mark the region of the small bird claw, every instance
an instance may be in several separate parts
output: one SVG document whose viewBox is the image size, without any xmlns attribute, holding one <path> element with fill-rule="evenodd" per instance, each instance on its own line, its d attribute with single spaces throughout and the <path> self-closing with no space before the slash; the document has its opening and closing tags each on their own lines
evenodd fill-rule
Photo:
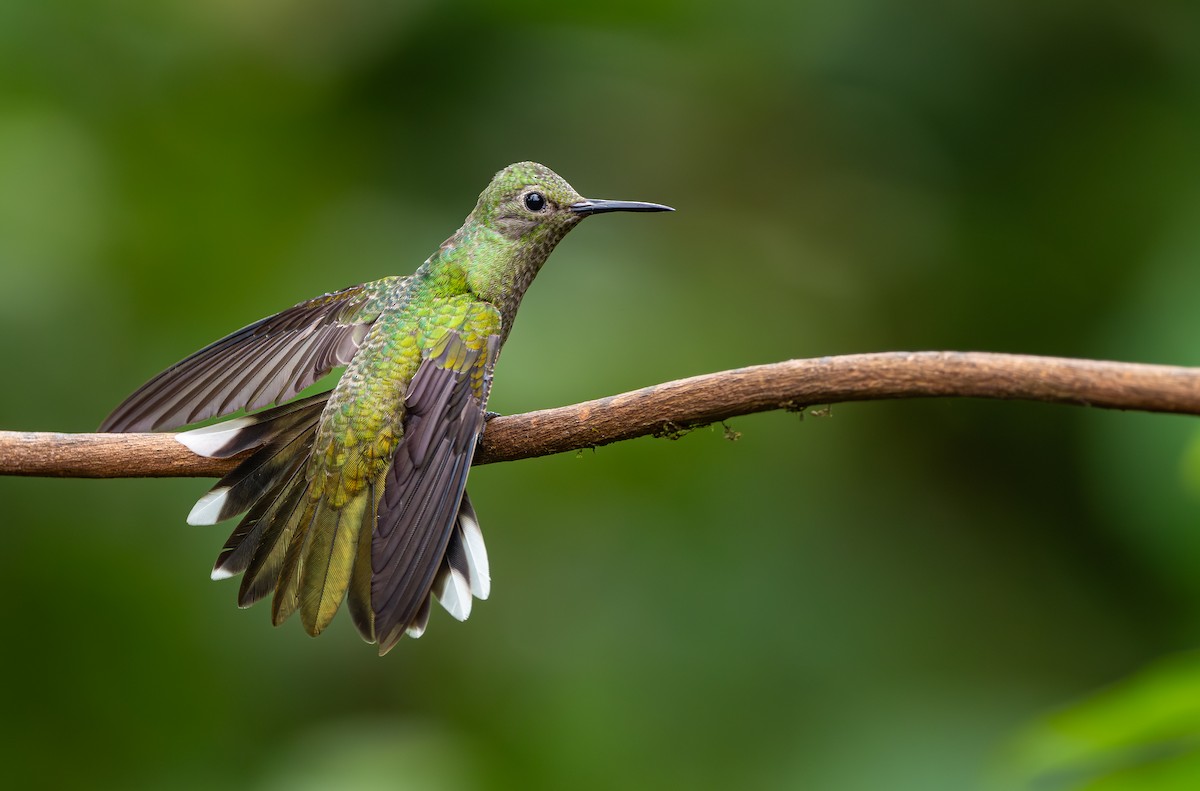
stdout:
<svg viewBox="0 0 1200 791">
<path fill-rule="evenodd" d="M 484 429 L 486 430 L 486 424 L 496 417 L 500 417 L 501 413 L 490 411 L 485 411 L 484 415 L 485 425 Z M 483 447 L 484 431 L 481 431 L 476 439 L 476 452 L 481 452 Z"/>
</svg>

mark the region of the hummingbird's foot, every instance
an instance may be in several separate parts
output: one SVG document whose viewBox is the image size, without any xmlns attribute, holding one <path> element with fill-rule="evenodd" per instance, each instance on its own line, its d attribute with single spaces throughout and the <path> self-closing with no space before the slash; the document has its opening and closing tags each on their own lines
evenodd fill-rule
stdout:
<svg viewBox="0 0 1200 791">
<path fill-rule="evenodd" d="M 500 417 L 501 413 L 490 411 L 485 411 L 484 415 L 485 423 L 484 431 L 480 432 L 476 439 L 476 452 L 481 452 L 483 447 L 483 440 L 486 429 L 486 424 L 496 417 Z"/>
</svg>

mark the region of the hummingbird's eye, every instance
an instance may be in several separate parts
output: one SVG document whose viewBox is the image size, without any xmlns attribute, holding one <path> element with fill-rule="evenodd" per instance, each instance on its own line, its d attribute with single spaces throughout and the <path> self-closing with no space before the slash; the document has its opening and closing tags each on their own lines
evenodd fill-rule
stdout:
<svg viewBox="0 0 1200 791">
<path fill-rule="evenodd" d="M 546 198 L 540 193 L 535 191 L 527 194 L 524 199 L 525 207 L 532 212 L 540 212 L 546 207 Z"/>
</svg>

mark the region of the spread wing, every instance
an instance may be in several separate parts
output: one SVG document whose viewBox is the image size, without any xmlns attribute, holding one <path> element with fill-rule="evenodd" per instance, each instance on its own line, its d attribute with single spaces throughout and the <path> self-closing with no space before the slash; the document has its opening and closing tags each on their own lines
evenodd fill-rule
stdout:
<svg viewBox="0 0 1200 791">
<path fill-rule="evenodd" d="M 403 287 L 402 278 L 388 278 L 311 299 L 254 323 L 216 341 L 154 377 L 123 401 L 99 427 L 101 432 L 133 432 L 179 427 L 208 418 L 286 401 L 337 366 L 347 364 L 356 353 L 371 324 L 378 317 L 385 295 Z"/>
<path fill-rule="evenodd" d="M 471 550 L 469 530 L 464 543 L 456 531 L 463 528 L 462 507 L 467 474 L 485 421 L 485 408 L 492 372 L 500 346 L 498 313 L 485 332 L 449 331 L 432 348 L 415 375 L 405 396 L 407 412 L 404 436 L 386 476 L 371 541 L 370 560 L 370 608 L 374 634 L 384 654 L 408 631 L 419 636 L 427 619 L 431 590 L 445 603 L 456 587 L 463 588 L 469 603 L 471 581 L 462 576 L 467 567 L 458 554 L 447 550 L 456 541 Z M 465 526 L 478 531 L 470 518 Z"/>
</svg>

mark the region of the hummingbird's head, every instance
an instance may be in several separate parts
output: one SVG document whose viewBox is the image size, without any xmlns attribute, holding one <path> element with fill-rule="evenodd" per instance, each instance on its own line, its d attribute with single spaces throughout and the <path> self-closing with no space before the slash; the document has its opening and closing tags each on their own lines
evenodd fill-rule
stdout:
<svg viewBox="0 0 1200 791">
<path fill-rule="evenodd" d="M 584 218 L 592 214 L 616 211 L 672 211 L 670 207 L 649 203 L 585 199 L 567 182 L 544 165 L 527 161 L 511 165 L 499 172 L 481 195 L 473 215 L 476 221 L 488 226 L 508 239 L 535 247 L 548 246 L 552 248 L 566 233 Z"/>
<path fill-rule="evenodd" d="M 522 162 L 511 165 L 497 173 L 488 186 L 481 194 L 473 215 L 476 221 L 489 227 L 511 241 L 532 244 L 549 241 L 554 244 L 582 218 L 570 211 L 569 206 L 584 199 L 566 181 L 545 166 L 532 162 Z"/>
<path fill-rule="evenodd" d="M 649 203 L 584 199 L 563 179 L 545 166 L 534 162 L 521 162 L 509 166 L 497 174 L 480 196 L 477 205 L 460 230 L 448 243 L 468 247 L 467 281 L 474 293 L 500 307 L 504 320 L 506 334 L 524 292 L 558 242 L 584 218 L 592 214 L 617 211 L 673 211 L 670 207 Z"/>
</svg>

